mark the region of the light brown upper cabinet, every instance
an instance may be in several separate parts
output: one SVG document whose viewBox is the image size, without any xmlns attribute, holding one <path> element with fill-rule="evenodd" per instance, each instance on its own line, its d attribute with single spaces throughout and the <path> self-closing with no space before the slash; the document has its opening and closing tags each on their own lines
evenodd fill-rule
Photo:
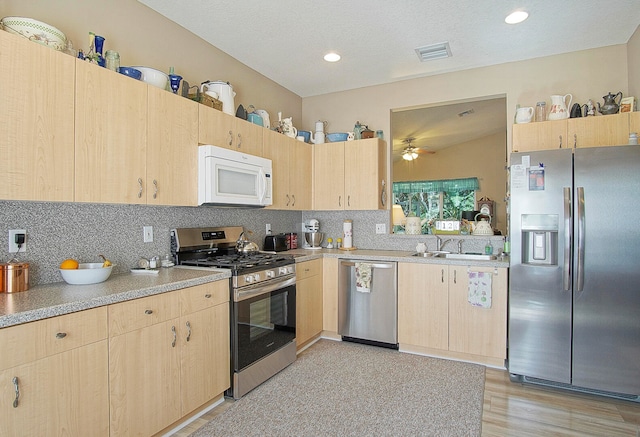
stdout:
<svg viewBox="0 0 640 437">
<path fill-rule="evenodd" d="M 261 156 L 263 151 L 262 142 L 263 132 L 264 128 L 255 124 L 246 121 L 204 105 L 199 105 L 199 134 L 198 143 L 205 144 L 228 148 L 252 155 Z"/>
<path fill-rule="evenodd" d="M 570 146 L 578 148 L 623 145 L 628 143 L 629 131 L 629 113 L 623 113 L 621 114 L 580 118 L 575 118 L 567 120 L 567 130 Z"/>
<path fill-rule="evenodd" d="M 198 106 L 202 106 L 195 102 L 153 86 L 148 87 L 148 135 L 146 181 L 146 200 L 148 204 L 183 206 L 197 206 L 198 146 Z"/>
<path fill-rule="evenodd" d="M 571 147 L 574 145 L 568 145 L 567 138 L 567 120 L 555 120 L 557 121 L 534 122 L 535 123 L 517 124 L 513 125 L 513 131 L 512 152 L 525 152 L 537 150 L 545 150 Z"/>
<path fill-rule="evenodd" d="M 314 145 L 314 210 L 367 210 L 386 209 L 388 194 L 386 171 L 386 161 L 387 153 L 385 141 L 375 138 L 371 139 L 353 141 L 319 144 Z"/>
<path fill-rule="evenodd" d="M 273 172 L 272 178 L 273 203 L 269 208 L 273 209 L 302 210 L 310 210 L 312 206 L 312 146 L 288 137 L 279 133 L 265 129 L 263 139 L 264 157 L 272 160 Z"/>
<path fill-rule="evenodd" d="M 0 108 L 0 199 L 44 201 L 74 201 L 74 107 L 75 59 L 69 56 L 7 32 L 0 32 L 0 95 L 3 99 Z"/>
<path fill-rule="evenodd" d="M 75 200 L 82 202 L 146 204 L 146 185 L 147 127 L 147 99 L 148 85 L 87 62 L 76 61 L 76 80 L 75 181 Z"/>
</svg>

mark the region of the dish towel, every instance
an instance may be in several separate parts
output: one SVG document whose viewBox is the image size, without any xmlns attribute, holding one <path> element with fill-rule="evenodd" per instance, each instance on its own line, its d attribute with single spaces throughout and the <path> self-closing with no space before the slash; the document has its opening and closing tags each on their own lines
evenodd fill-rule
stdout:
<svg viewBox="0 0 640 437">
<path fill-rule="evenodd" d="M 468 271 L 468 301 L 471 305 L 484 308 L 491 308 L 491 302 L 492 274 L 487 272 L 478 272 Z"/>
<path fill-rule="evenodd" d="M 370 263 L 358 262 L 355 263 L 356 277 L 356 290 L 360 292 L 366 293 L 370 293 L 371 282 L 372 276 L 372 268 Z"/>
</svg>

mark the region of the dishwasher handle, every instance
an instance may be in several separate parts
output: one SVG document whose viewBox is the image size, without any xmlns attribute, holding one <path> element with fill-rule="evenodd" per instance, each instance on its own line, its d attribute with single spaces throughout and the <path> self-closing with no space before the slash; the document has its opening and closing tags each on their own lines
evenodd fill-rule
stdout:
<svg viewBox="0 0 640 437">
<path fill-rule="evenodd" d="M 366 263 L 371 265 L 372 268 L 385 269 L 393 269 L 395 264 L 391 263 L 387 264 L 375 262 L 368 263 L 367 261 L 362 261 L 362 263 Z M 355 267 L 356 263 L 357 262 L 347 261 L 341 261 L 341 265 Z"/>
</svg>

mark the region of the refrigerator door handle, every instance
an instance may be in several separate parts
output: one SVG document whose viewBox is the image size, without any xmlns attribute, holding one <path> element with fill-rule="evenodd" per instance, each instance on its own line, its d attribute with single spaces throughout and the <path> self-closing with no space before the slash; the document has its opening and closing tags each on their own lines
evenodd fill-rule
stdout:
<svg viewBox="0 0 640 437">
<path fill-rule="evenodd" d="M 577 187 L 577 217 L 578 221 L 577 234 L 577 252 L 578 250 L 577 259 L 577 287 L 576 291 L 579 292 L 583 291 L 584 285 L 584 269 L 585 247 L 585 210 L 584 187 Z"/>
<path fill-rule="evenodd" d="M 563 287 L 564 291 L 570 291 L 571 283 L 571 222 L 572 217 L 571 194 L 571 187 L 563 187 L 564 203 L 564 232 L 565 236 L 564 241 L 564 251 L 563 274 Z"/>
</svg>

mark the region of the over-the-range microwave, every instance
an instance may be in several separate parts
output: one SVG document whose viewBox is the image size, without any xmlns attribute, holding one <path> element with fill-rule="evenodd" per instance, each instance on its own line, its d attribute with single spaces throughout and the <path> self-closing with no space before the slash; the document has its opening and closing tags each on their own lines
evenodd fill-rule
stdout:
<svg viewBox="0 0 640 437">
<path fill-rule="evenodd" d="M 203 205 L 264 207 L 272 204 L 272 160 L 211 145 L 203 145 L 198 147 L 199 151 L 198 168 L 198 204 Z"/>
</svg>

